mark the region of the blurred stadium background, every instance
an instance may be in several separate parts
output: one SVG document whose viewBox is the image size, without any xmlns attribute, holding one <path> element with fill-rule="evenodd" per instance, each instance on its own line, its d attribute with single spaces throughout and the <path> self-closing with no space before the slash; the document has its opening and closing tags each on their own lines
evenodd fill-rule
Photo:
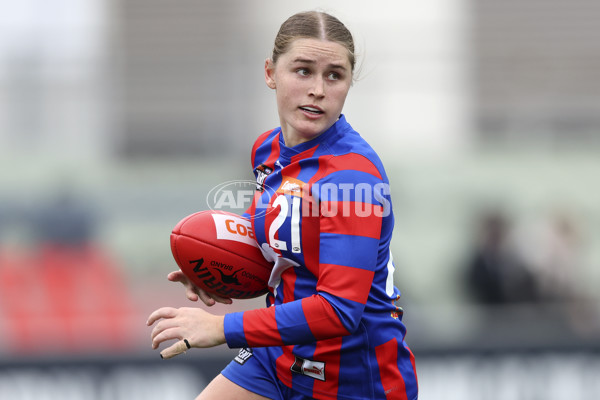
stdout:
<svg viewBox="0 0 600 400">
<path fill-rule="evenodd" d="M 263 66 L 280 23 L 294 12 L 318 8 L 336 14 L 353 32 L 359 49 L 360 73 L 344 108 L 349 121 L 380 152 L 392 184 L 396 222 L 393 250 L 408 328 L 407 340 L 416 354 L 422 400 L 473 400 L 600 399 L 600 153 L 600 3 L 593 0 L 538 0 L 306 1 L 301 4 L 271 0 L 18 0 L 0 0 L 0 30 L 0 399 L 192 399 L 233 355 L 230 349 L 196 350 L 165 363 L 151 350 L 146 318 L 157 306 L 185 306 L 182 289 L 164 279 L 173 266 L 168 240 L 170 229 L 184 216 L 207 207 L 206 196 L 211 187 L 228 180 L 250 178 L 249 149 L 256 135 L 279 124 L 273 94 L 263 82 Z M 259 299 L 216 308 L 217 313 L 263 305 Z"/>
</svg>

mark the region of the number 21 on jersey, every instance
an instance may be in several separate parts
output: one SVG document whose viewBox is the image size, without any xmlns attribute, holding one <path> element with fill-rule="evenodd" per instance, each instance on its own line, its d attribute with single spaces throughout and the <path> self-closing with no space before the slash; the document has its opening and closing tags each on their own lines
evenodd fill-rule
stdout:
<svg viewBox="0 0 600 400">
<path fill-rule="evenodd" d="M 300 228 L 300 210 L 301 198 L 296 196 L 290 196 L 290 198 L 284 195 L 277 196 L 272 205 L 273 208 L 279 208 L 279 212 L 269 227 L 269 242 L 270 246 L 277 250 L 284 251 L 288 251 L 288 242 L 281 240 L 275 238 L 277 232 L 284 223 L 291 211 L 290 227 L 291 239 L 291 249 L 292 253 L 301 253 Z"/>
</svg>

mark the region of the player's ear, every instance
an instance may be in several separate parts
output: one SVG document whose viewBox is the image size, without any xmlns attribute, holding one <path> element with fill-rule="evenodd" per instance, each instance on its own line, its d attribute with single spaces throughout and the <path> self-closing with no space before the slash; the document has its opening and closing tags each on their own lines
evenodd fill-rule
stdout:
<svg viewBox="0 0 600 400">
<path fill-rule="evenodd" d="M 270 58 L 267 58 L 265 62 L 265 81 L 268 87 L 275 90 L 276 86 L 274 77 L 275 71 L 275 66 L 273 62 Z"/>
</svg>

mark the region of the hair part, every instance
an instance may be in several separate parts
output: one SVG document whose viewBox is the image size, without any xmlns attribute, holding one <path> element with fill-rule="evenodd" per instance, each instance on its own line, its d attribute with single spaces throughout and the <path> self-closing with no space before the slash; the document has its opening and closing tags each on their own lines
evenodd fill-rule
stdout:
<svg viewBox="0 0 600 400">
<path fill-rule="evenodd" d="M 327 13 L 319 11 L 308 11 L 295 14 L 287 19 L 281 26 L 275 39 L 271 60 L 275 63 L 282 54 L 286 53 L 294 40 L 302 38 L 316 39 L 335 42 L 340 44 L 346 48 L 352 71 L 354 71 L 356 60 L 354 42 L 352 35 L 343 23 L 335 17 Z"/>
</svg>

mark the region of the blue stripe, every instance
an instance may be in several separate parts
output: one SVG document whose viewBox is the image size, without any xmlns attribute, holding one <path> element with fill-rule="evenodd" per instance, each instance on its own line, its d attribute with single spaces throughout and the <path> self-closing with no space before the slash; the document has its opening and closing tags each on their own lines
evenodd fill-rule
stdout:
<svg viewBox="0 0 600 400">
<path fill-rule="evenodd" d="M 224 319 L 224 331 L 228 347 L 233 348 L 238 348 L 245 347 L 248 345 L 245 337 L 243 325 L 243 312 L 235 312 L 231 313 L 225 314 Z"/>
<path fill-rule="evenodd" d="M 376 266 L 379 240 L 373 238 L 358 236 L 329 233 L 320 233 L 320 252 L 319 263 L 349 266 L 374 271 Z"/>
<path fill-rule="evenodd" d="M 275 318 L 277 323 L 277 327 L 284 344 L 297 344 L 314 342 L 316 340 L 311 332 L 302 308 L 301 301 L 299 300 L 287 303 L 276 306 Z"/>
<path fill-rule="evenodd" d="M 364 311 L 365 305 L 351 300 L 333 295 L 322 291 L 320 294 L 322 296 L 331 304 L 343 325 L 350 333 L 354 333 L 357 328 Z"/>
<path fill-rule="evenodd" d="M 418 393 L 417 381 L 417 377 L 415 374 L 412 363 L 410 359 L 410 354 L 407 348 L 407 344 L 403 341 L 399 341 L 398 345 L 398 357 L 397 361 L 398 367 L 405 383 L 406 389 L 407 398 L 411 399 L 416 397 Z"/>
<path fill-rule="evenodd" d="M 297 299 L 308 297 L 312 295 L 317 293 L 316 289 L 317 281 L 317 277 L 310 272 L 307 268 L 295 268 L 296 278 L 294 288 L 294 298 Z"/>
<path fill-rule="evenodd" d="M 300 160 L 299 163 L 301 170 L 297 178 L 303 182 L 309 182 L 310 180 L 318 170 L 319 166 L 318 159 L 314 158 L 308 158 L 310 159 Z"/>
<path fill-rule="evenodd" d="M 377 371 L 376 367 L 377 363 L 374 354 L 371 356 L 364 341 L 368 333 L 364 331 L 364 327 L 361 324 L 362 334 L 358 333 L 354 335 L 343 337 L 340 353 L 340 359 L 339 382 L 352 382 L 358 379 L 361 379 L 361 375 L 366 371 Z M 364 380 L 362 385 L 339 385 L 338 390 L 338 396 L 341 398 L 355 398 L 378 399 L 384 399 L 386 395 L 380 396 L 374 396 L 374 391 L 373 384 L 367 384 Z M 378 383 L 381 380 L 377 379 Z"/>
</svg>

